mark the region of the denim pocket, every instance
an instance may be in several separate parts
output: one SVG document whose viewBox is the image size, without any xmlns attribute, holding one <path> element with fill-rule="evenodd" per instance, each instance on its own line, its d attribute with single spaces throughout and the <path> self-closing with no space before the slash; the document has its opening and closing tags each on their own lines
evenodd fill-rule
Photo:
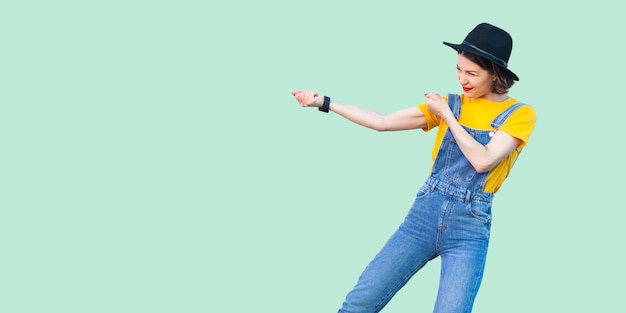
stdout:
<svg viewBox="0 0 626 313">
<path fill-rule="evenodd" d="M 450 142 L 447 148 L 447 152 L 445 156 L 445 165 L 443 172 L 446 177 L 453 182 L 458 182 L 458 183 L 471 181 L 477 173 L 469 161 L 465 156 L 457 143 L 455 138 L 451 136 Z M 472 137 L 476 139 L 476 130 L 465 127 L 465 129 Z"/>
<path fill-rule="evenodd" d="M 471 216 L 480 221 L 486 223 L 491 223 L 492 219 L 491 208 L 491 204 L 489 203 L 474 201 L 472 201 L 467 207 L 468 212 Z"/>
<path fill-rule="evenodd" d="M 431 187 L 427 185 L 423 185 L 418 191 L 416 195 L 416 199 L 420 199 L 426 197 L 431 191 Z"/>
</svg>

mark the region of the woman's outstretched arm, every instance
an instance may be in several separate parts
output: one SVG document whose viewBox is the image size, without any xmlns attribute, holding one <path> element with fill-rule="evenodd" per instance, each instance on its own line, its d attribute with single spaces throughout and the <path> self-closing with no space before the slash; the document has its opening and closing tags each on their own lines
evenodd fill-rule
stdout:
<svg viewBox="0 0 626 313">
<path fill-rule="evenodd" d="M 364 108 L 337 102 L 331 100 L 329 110 L 359 125 L 378 131 L 391 131 L 417 129 L 426 127 L 426 119 L 422 111 L 416 107 L 408 108 L 387 114 L 383 114 Z M 310 90 L 298 90 L 291 93 L 302 107 L 320 107 L 323 105 L 324 97 L 319 95 L 317 92 Z"/>
</svg>

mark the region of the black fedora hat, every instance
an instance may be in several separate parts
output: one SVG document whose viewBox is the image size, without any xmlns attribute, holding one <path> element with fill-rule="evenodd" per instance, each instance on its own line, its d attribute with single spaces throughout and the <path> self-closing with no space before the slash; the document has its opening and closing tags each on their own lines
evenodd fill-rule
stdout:
<svg viewBox="0 0 626 313">
<path fill-rule="evenodd" d="M 498 66 L 504 69 L 512 75 L 517 82 L 520 78 L 508 68 L 508 63 L 512 49 L 512 37 L 504 30 L 487 23 L 482 23 L 477 26 L 469 33 L 461 44 L 453 44 L 446 42 L 442 42 L 446 45 L 458 51 L 463 51 L 483 57 L 493 62 Z"/>
</svg>

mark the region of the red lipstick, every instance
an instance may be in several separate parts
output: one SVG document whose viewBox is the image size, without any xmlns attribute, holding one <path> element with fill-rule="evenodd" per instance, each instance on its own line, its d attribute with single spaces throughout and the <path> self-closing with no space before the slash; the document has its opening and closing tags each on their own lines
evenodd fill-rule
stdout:
<svg viewBox="0 0 626 313">
<path fill-rule="evenodd" d="M 473 89 L 474 88 L 466 87 L 462 87 L 465 92 L 467 92 Z"/>
</svg>

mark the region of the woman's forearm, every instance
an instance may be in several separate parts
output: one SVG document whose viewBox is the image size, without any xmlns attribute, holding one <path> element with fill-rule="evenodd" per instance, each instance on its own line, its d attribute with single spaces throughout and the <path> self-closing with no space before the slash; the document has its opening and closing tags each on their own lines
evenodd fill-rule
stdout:
<svg viewBox="0 0 626 313">
<path fill-rule="evenodd" d="M 417 129 L 426 127 L 427 123 L 423 112 L 418 107 L 411 107 L 387 114 L 383 114 L 364 108 L 331 101 L 330 106 L 330 110 L 355 123 L 377 131 L 393 131 Z"/>
<path fill-rule="evenodd" d="M 520 140 L 513 137 L 503 132 L 496 132 L 488 144 L 484 145 L 474 139 L 452 115 L 445 119 L 451 132 L 463 154 L 478 173 L 489 171 L 498 164 L 512 152 L 519 145 Z"/>
<path fill-rule="evenodd" d="M 372 110 L 347 104 L 341 103 L 335 101 L 331 101 L 330 106 L 330 110 L 335 113 L 359 125 L 378 131 L 385 131 L 385 117 L 381 114 Z"/>
</svg>

